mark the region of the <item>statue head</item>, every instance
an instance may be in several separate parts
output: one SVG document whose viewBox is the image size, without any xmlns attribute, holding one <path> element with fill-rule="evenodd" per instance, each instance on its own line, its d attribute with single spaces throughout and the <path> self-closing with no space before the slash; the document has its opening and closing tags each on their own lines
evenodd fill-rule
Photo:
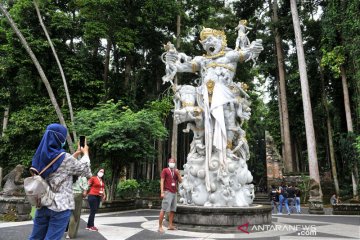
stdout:
<svg viewBox="0 0 360 240">
<path fill-rule="evenodd" d="M 248 21 L 243 19 L 244 20 L 240 20 L 239 23 L 240 24 L 244 26 L 246 26 L 248 23 Z"/>
<path fill-rule="evenodd" d="M 163 45 L 165 50 L 168 51 L 174 50 L 172 51 L 176 50 L 175 49 L 174 45 L 169 41 L 170 42 L 167 42 L 166 46 L 165 44 Z"/>
<path fill-rule="evenodd" d="M 203 29 L 200 34 L 200 42 L 206 51 L 208 55 L 213 56 L 211 55 L 216 55 L 220 53 L 226 48 L 227 44 L 226 36 L 224 32 L 224 31 L 217 30 L 209 28 L 203 28 Z"/>
</svg>

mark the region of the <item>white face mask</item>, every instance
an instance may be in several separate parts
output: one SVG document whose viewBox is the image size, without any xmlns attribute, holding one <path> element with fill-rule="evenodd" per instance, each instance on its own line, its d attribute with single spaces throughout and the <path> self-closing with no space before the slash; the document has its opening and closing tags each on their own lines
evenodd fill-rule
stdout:
<svg viewBox="0 0 360 240">
<path fill-rule="evenodd" d="M 174 168 L 175 167 L 175 163 L 171 162 L 168 164 L 170 168 Z"/>
<path fill-rule="evenodd" d="M 101 178 L 102 176 L 103 178 L 104 173 L 102 172 L 98 172 L 97 176 Z"/>
</svg>

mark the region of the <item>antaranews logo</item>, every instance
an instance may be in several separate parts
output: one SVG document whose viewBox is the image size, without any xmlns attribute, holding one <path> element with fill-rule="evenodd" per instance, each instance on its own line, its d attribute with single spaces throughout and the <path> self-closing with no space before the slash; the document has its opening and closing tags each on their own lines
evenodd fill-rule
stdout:
<svg viewBox="0 0 360 240">
<path fill-rule="evenodd" d="M 297 235 L 302 236 L 316 236 L 317 231 L 316 230 L 316 225 L 306 225 L 298 224 L 292 225 L 286 224 L 278 225 L 274 224 L 254 225 L 250 227 L 251 230 L 249 231 L 249 222 L 246 223 L 239 226 L 238 225 L 238 230 L 247 234 L 250 234 L 251 232 L 272 231 L 293 232 L 297 232 Z"/>
<path fill-rule="evenodd" d="M 249 234 L 248 230 L 249 222 L 246 223 L 242 225 L 238 226 L 238 230 L 239 230 L 245 233 Z"/>
</svg>

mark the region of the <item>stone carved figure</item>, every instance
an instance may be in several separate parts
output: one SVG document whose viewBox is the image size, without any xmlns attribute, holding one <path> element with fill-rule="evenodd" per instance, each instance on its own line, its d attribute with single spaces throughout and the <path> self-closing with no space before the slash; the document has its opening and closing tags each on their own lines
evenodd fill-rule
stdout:
<svg viewBox="0 0 360 240">
<path fill-rule="evenodd" d="M 4 180 L 5 182 L 2 193 L 4 195 L 22 195 L 21 192 L 22 188 L 23 190 L 23 185 L 24 179 L 20 176 L 22 176 L 24 170 L 24 166 L 19 164 L 3 178 L 3 182 Z"/>
<path fill-rule="evenodd" d="M 247 20 L 240 20 L 238 26 L 234 29 L 237 30 L 238 30 L 238 36 L 237 36 L 235 49 L 237 50 L 240 48 L 244 48 L 248 47 L 249 44 L 250 46 L 250 42 L 247 36 L 249 32 L 246 32 L 246 28 L 247 29 L 251 30 L 252 28 L 246 26 L 247 24 Z"/>
<path fill-rule="evenodd" d="M 190 151 L 187 157 L 187 162 L 184 166 L 184 180 L 180 188 L 181 203 L 202 206 L 223 206 L 246 207 L 253 203 L 254 196 L 254 187 L 251 183 L 253 179 L 251 174 L 247 167 L 246 161 L 249 160 L 249 150 L 245 132 L 242 128 L 243 122 L 249 120 L 251 113 L 249 96 L 246 92 L 246 85 L 233 82 L 238 62 L 251 60 L 255 61 L 263 49 L 262 40 L 258 39 L 250 43 L 246 35 L 247 25 L 240 21 L 238 41 L 235 50 L 227 47 L 226 34 L 222 31 L 204 27 L 200 34 L 200 42 L 207 53 L 202 56 L 189 57 L 184 53 L 169 50 L 163 54 L 167 69 L 172 69 L 170 73 L 185 72 L 197 73 L 200 78 L 193 83 L 198 86 L 184 85 L 173 85 L 175 106 L 174 113 L 174 118 L 177 123 L 189 122 L 184 132 L 192 131 L 194 136 L 190 146 Z M 167 72 L 164 77 L 173 76 Z"/>
</svg>

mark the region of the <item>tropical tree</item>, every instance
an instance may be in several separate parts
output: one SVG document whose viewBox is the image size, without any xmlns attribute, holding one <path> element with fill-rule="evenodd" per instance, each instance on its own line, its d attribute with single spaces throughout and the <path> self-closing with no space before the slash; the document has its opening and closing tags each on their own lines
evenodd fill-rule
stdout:
<svg viewBox="0 0 360 240">
<path fill-rule="evenodd" d="M 154 140 L 163 138 L 168 134 L 163 125 L 157 112 L 145 109 L 137 112 L 136 113 L 120 102 L 116 103 L 109 101 L 100 105 L 92 110 L 85 110 L 78 112 L 76 124 L 79 133 L 87 136 L 88 143 L 94 152 L 94 162 L 101 162 L 105 161 L 107 166 L 112 170 L 109 198 L 111 201 L 115 196 L 116 187 L 120 178 L 120 171 L 122 166 L 128 166 L 133 162 L 145 162 L 149 159 L 154 159 L 156 152 L 153 145 Z"/>
<path fill-rule="evenodd" d="M 37 69 L 42 80 L 48 92 L 51 101 L 54 107 L 58 117 L 61 124 L 66 127 L 66 123 L 60 108 L 57 102 L 54 94 L 50 84 L 40 64 L 35 55 L 31 49 L 25 38 L 20 31 L 8 12 L 7 11 L 3 4 L 0 3 L 0 10 L 6 18 L 11 27 L 20 40 L 24 48 L 25 48 Z M 67 138 L 67 139 L 71 152 L 74 152 L 72 139 L 71 138 L 69 134 L 68 133 Z"/>
</svg>

